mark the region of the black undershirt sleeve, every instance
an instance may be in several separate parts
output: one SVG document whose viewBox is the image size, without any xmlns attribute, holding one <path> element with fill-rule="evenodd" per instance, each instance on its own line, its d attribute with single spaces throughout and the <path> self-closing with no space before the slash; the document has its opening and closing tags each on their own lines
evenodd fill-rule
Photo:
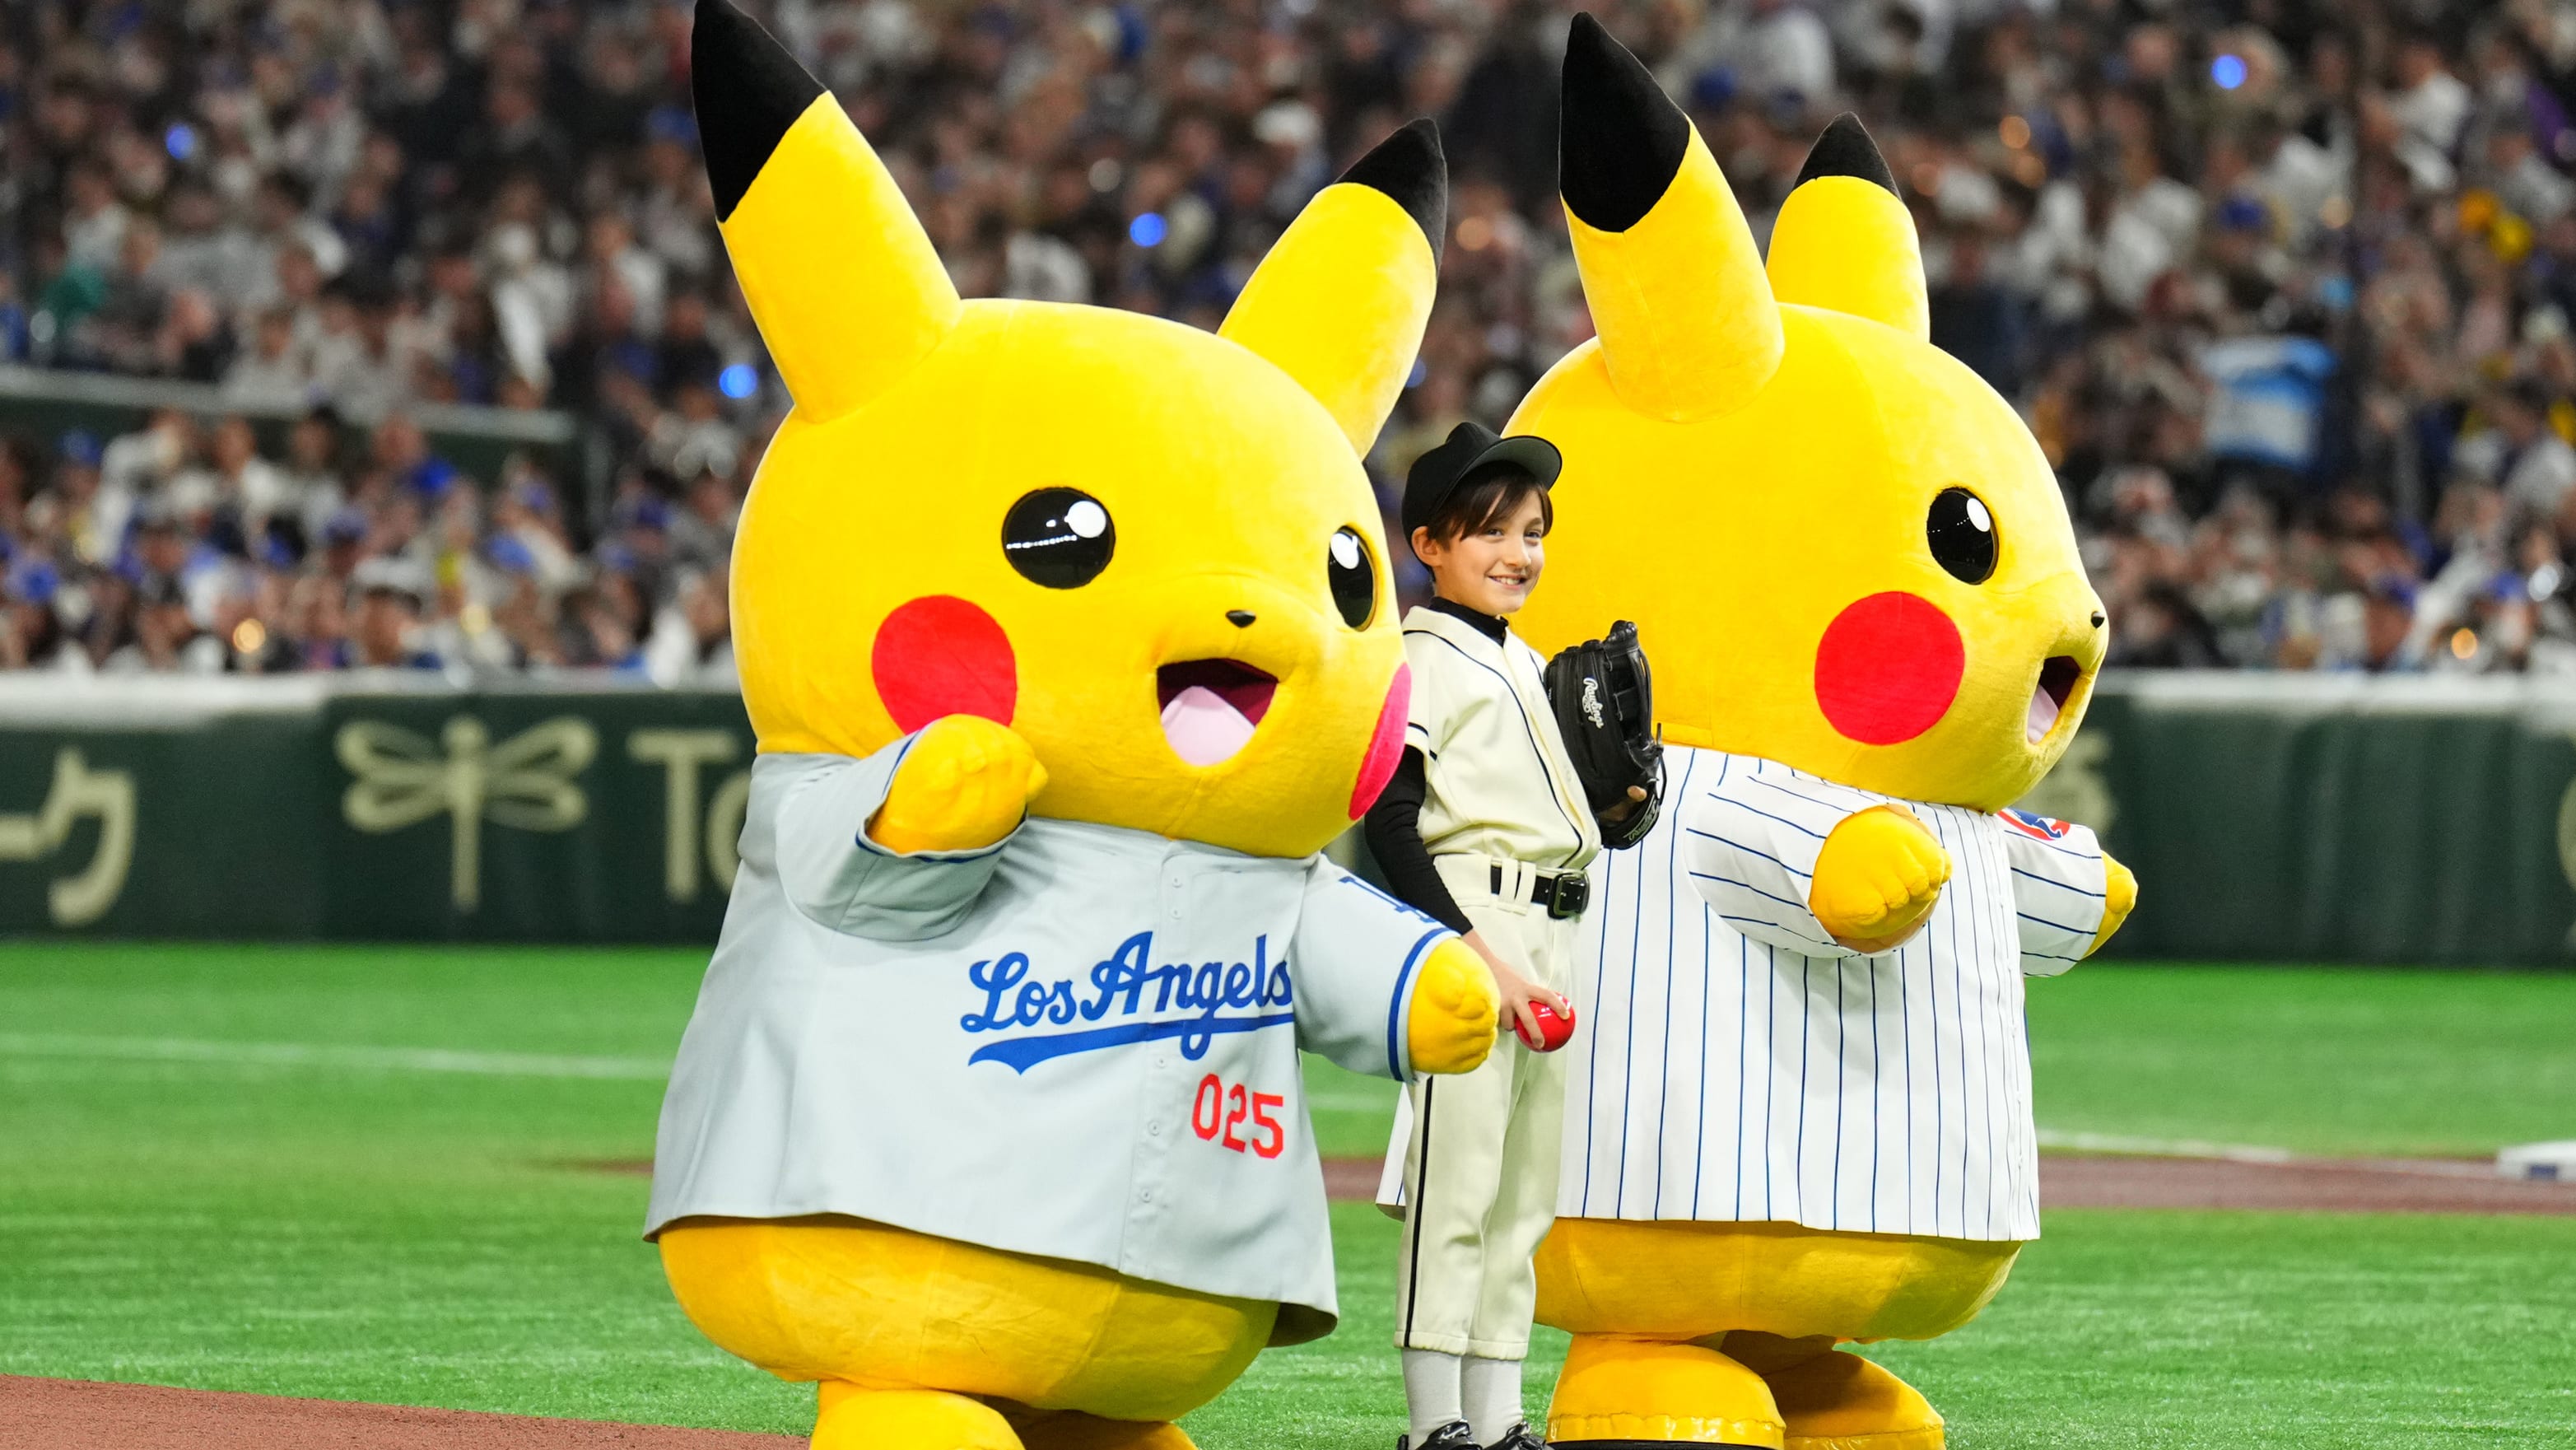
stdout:
<svg viewBox="0 0 2576 1450">
<path fill-rule="evenodd" d="M 1391 780 L 1363 820 L 1363 834 L 1392 893 L 1405 903 L 1428 914 L 1462 935 L 1473 929 L 1439 875 L 1420 833 L 1419 817 L 1427 792 L 1426 762 L 1419 748 L 1407 748 Z"/>
</svg>

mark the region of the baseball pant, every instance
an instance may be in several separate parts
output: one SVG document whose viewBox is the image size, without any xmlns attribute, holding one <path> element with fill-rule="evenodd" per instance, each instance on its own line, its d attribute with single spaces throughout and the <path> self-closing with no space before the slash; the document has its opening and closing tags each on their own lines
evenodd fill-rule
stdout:
<svg viewBox="0 0 2576 1450">
<path fill-rule="evenodd" d="M 1534 1253 L 1555 1219 L 1565 1089 L 1563 1056 L 1531 1052 L 1505 1020 L 1487 1062 L 1468 1074 L 1419 1077 L 1409 1088 L 1410 1130 L 1402 1120 L 1405 1227 L 1398 1267 L 1397 1346 L 1498 1359 L 1521 1359 L 1527 1351 L 1535 1297 Z M 1445 883 L 1484 941 L 1523 977 L 1563 994 L 1571 991 L 1575 924 L 1510 896 L 1517 881 L 1525 894 L 1527 866 L 1507 862 L 1504 894 L 1494 892 L 1490 858 L 1452 854 L 1436 858 Z"/>
</svg>

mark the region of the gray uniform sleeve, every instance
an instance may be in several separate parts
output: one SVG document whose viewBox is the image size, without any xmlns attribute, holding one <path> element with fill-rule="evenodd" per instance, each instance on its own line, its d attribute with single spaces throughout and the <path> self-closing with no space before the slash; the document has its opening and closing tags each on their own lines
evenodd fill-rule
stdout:
<svg viewBox="0 0 2576 1450">
<path fill-rule="evenodd" d="M 2011 872 L 2023 973 L 2032 977 L 2063 974 L 2084 957 L 2099 929 L 2106 909 L 2106 867 L 2098 839 L 2090 828 L 2010 809 L 2001 815 Z"/>
<path fill-rule="evenodd" d="M 1437 920 L 1392 898 L 1321 856 L 1310 867 L 1290 955 L 1298 1045 L 1355 1072 L 1404 1080 L 1412 1076 L 1405 1025 L 1422 960 L 1439 940 L 1456 935 Z"/>
<path fill-rule="evenodd" d="M 1002 848 L 1012 837 L 972 851 L 896 853 L 876 843 L 866 834 L 866 823 L 883 804 L 895 770 L 914 739 L 908 735 L 863 759 L 814 756 L 786 785 L 777 807 L 776 847 L 779 879 L 792 905 L 819 925 L 853 936 L 896 941 L 922 940 L 948 932 L 964 919 L 995 872 Z"/>
</svg>

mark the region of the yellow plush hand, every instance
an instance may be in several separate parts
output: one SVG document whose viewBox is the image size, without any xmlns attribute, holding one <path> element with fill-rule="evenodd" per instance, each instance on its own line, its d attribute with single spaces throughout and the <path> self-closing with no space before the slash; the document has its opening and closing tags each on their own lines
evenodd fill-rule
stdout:
<svg viewBox="0 0 2576 1450">
<path fill-rule="evenodd" d="M 1495 1044 L 1500 998 L 1493 977 L 1480 956 L 1463 939 L 1451 937 L 1435 945 L 1422 964 L 1407 1020 L 1407 1043 L 1412 1065 L 1418 1073 L 1451 1074 L 1471 1071 L 1485 1060 Z"/>
<path fill-rule="evenodd" d="M 2134 908 L 2138 890 L 2136 878 L 2131 870 L 2105 852 L 2103 858 L 2106 872 L 2105 907 L 2101 923 L 2085 954 L 2089 957 L 2114 935 Z"/>
<path fill-rule="evenodd" d="M 1030 802 L 1047 784 L 1047 772 L 1025 740 L 1007 726 L 978 716 L 949 715 L 924 726 L 896 768 L 885 801 L 866 827 L 871 840 L 895 852 L 974 850 L 994 844 L 1016 827 Z"/>
<path fill-rule="evenodd" d="M 1932 910 L 1952 870 L 1949 855 L 1911 812 L 1899 805 L 1885 803 L 1841 820 L 1829 835 L 1818 856 L 1808 903 L 1812 912 L 1836 941 L 1854 950 L 1873 953 L 1891 949 L 1910 937 Z"/>
</svg>

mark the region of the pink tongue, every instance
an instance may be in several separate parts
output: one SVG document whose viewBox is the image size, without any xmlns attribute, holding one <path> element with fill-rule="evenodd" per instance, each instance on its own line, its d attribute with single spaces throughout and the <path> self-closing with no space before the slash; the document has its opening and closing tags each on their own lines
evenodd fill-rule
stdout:
<svg viewBox="0 0 2576 1450">
<path fill-rule="evenodd" d="M 1184 761 L 1195 766 L 1211 766 L 1234 756 L 1253 736 L 1255 727 L 1237 710 L 1216 693 L 1202 686 L 1191 686 L 1179 692 L 1164 708 L 1161 719 L 1169 744 Z"/>
<path fill-rule="evenodd" d="M 2046 689 L 2035 689 L 2029 708 L 2026 729 L 2027 739 L 2034 744 L 2043 739 L 2059 717 L 2061 707 Z"/>
</svg>

